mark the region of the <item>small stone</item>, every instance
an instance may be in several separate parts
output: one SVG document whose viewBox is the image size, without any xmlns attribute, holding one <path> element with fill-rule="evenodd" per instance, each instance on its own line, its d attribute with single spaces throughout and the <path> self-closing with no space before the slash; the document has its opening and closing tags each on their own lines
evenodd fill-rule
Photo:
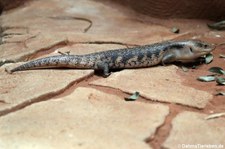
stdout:
<svg viewBox="0 0 225 149">
<path fill-rule="evenodd" d="M 180 31 L 180 29 L 176 27 L 174 27 L 170 30 L 174 33 L 179 33 Z"/>
</svg>

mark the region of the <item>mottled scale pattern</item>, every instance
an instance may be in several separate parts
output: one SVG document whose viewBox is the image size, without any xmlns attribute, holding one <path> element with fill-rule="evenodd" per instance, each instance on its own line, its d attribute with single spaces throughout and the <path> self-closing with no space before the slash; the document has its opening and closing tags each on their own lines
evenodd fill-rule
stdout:
<svg viewBox="0 0 225 149">
<path fill-rule="evenodd" d="M 101 56 L 101 61 L 103 61 L 110 65 L 109 66 L 110 69 L 125 68 L 129 68 L 146 67 L 158 64 L 159 63 L 160 63 L 162 52 L 163 54 L 165 48 L 160 47 L 146 46 L 140 46 L 142 47 L 138 47 L 125 49 L 114 50 L 103 52 L 97 53 Z"/>
<path fill-rule="evenodd" d="M 83 55 L 64 55 L 54 56 L 43 58 L 28 62 L 11 70 L 10 72 L 40 68 L 65 67 L 70 68 L 74 68 L 95 69 L 99 69 L 97 65 L 97 64 L 101 62 L 107 64 L 109 69 L 126 68 L 131 68 L 146 67 L 155 65 L 161 63 L 161 61 L 165 51 L 172 48 L 181 48 L 183 47 L 182 43 L 169 41 L 170 42 L 165 42 L 153 44 L 151 45 L 139 46 L 131 48 L 112 50 L 94 53 Z"/>
</svg>

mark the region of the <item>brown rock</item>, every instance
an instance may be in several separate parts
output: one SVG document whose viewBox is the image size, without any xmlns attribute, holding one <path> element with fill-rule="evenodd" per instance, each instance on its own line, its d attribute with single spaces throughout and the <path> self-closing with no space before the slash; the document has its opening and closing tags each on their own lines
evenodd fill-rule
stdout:
<svg viewBox="0 0 225 149">
<path fill-rule="evenodd" d="M 69 86 L 74 83 L 79 81 L 81 79 L 93 74 L 93 70 L 61 70 L 32 70 L 21 72 L 17 72 L 12 74 L 8 74 L 4 72 L 4 68 L 0 68 L 0 101 L 6 104 L 4 104 L 0 106 L 0 115 L 4 114 L 10 111 L 19 107 L 25 106 L 38 101 L 45 97 L 49 96 L 54 95 L 61 92 Z"/>
<path fill-rule="evenodd" d="M 22 5 L 27 1 L 29 0 L 13 0 L 15 1 L 9 0 L 0 0 L 0 3 L 3 8 L 2 8 L 4 11 L 7 10 L 18 7 L 18 6 Z"/>
<path fill-rule="evenodd" d="M 177 103 L 194 107 L 200 108 L 204 108 L 209 100 L 212 99 L 212 95 L 204 91 L 202 91 L 186 86 L 182 85 L 182 79 L 176 72 L 178 68 L 172 65 L 167 67 L 161 66 L 143 69 L 139 69 L 125 70 L 118 72 L 114 73 L 106 79 L 101 79 L 91 82 L 91 84 L 116 88 L 128 93 L 133 93 L 138 90 L 142 96 L 148 99 L 153 100 L 165 102 Z"/>
<path fill-rule="evenodd" d="M 222 19 L 220 18 L 225 16 L 223 15 L 225 12 L 223 8 L 225 7 L 225 2 L 222 0 L 211 1 L 209 0 L 203 1 L 191 0 L 187 1 L 183 0 L 176 1 L 178 0 L 142 0 L 138 1 L 132 0 L 112 0 L 110 1 L 112 2 L 107 4 L 113 6 L 115 1 L 124 4 L 125 7 L 130 7 L 137 11 L 138 12 L 143 13 L 150 16 L 167 18 L 170 17 L 193 18 L 201 18 L 208 19 L 210 18 L 215 20 L 216 19 Z M 6 10 L 17 7 L 24 4 L 24 3 L 29 0 L 1 0 L 0 2 L 5 11 Z M 210 10 L 214 10 L 215 11 L 210 11 Z M 102 1 L 105 2 L 106 0 Z"/>
<path fill-rule="evenodd" d="M 113 2 L 117 1 L 125 5 L 124 6 L 133 8 L 135 11 L 151 16 L 165 18 L 177 18 L 175 17 L 184 18 L 195 18 L 214 19 L 212 20 L 220 19 L 224 18 L 224 14 L 225 12 L 224 8 L 225 6 L 225 2 L 222 0 L 213 1 L 207 0 L 203 1 L 193 0 L 185 1 L 187 0 L 142 0 L 138 1 L 134 0 L 113 0 Z M 213 10 L 215 11 L 210 11 Z"/>
<path fill-rule="evenodd" d="M 225 142 L 225 118 L 222 117 L 215 119 L 206 120 L 207 115 L 205 114 L 201 114 L 193 112 L 183 112 L 176 116 L 172 123 L 172 129 L 169 136 L 163 145 L 166 148 L 170 149 L 181 148 L 224 148 Z M 200 147 L 195 147 L 198 145 L 221 145 L 217 147 L 208 147 L 204 146 Z M 194 146 L 190 146 L 188 147 L 188 145 L 196 145 Z M 223 146 L 223 147 L 221 147 L 222 144 Z"/>
<path fill-rule="evenodd" d="M 114 95 L 107 94 L 94 89 L 86 88 L 77 88 L 73 93 L 68 96 L 49 101 L 34 104 L 21 110 L 5 116 L 0 119 L 0 147 L 11 149 L 16 147 L 23 148 L 52 148 L 56 149 L 67 148 L 74 148 L 72 149 L 80 148 L 103 149 L 113 149 L 117 148 L 124 149 L 130 148 L 131 149 L 136 149 L 138 148 L 147 149 L 151 148 L 146 144 L 144 140 L 155 133 L 157 127 L 163 124 L 165 117 L 169 112 L 169 108 L 166 106 L 158 104 L 150 104 L 138 102 L 127 102 Z"/>
</svg>

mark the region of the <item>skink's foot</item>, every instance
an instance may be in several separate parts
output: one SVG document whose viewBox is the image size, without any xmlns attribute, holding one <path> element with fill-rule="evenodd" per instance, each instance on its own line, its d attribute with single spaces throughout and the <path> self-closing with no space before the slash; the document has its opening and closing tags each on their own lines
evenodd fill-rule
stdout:
<svg viewBox="0 0 225 149">
<path fill-rule="evenodd" d="M 110 73 L 103 73 L 103 77 L 106 78 L 112 74 Z"/>
<path fill-rule="evenodd" d="M 97 68 L 98 69 L 103 71 L 103 77 L 105 77 L 105 78 L 109 76 L 111 73 L 109 71 L 109 65 L 107 63 L 103 62 L 99 62 L 96 64 Z"/>
</svg>

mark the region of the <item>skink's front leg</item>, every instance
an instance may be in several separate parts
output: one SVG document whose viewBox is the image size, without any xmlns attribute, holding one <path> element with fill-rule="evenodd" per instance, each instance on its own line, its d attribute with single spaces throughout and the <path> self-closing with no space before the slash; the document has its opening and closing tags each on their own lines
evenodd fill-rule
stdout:
<svg viewBox="0 0 225 149">
<path fill-rule="evenodd" d="M 172 53 L 165 53 L 162 59 L 162 64 L 165 65 L 166 63 L 170 63 L 175 61 L 176 59 L 175 55 Z"/>
</svg>

